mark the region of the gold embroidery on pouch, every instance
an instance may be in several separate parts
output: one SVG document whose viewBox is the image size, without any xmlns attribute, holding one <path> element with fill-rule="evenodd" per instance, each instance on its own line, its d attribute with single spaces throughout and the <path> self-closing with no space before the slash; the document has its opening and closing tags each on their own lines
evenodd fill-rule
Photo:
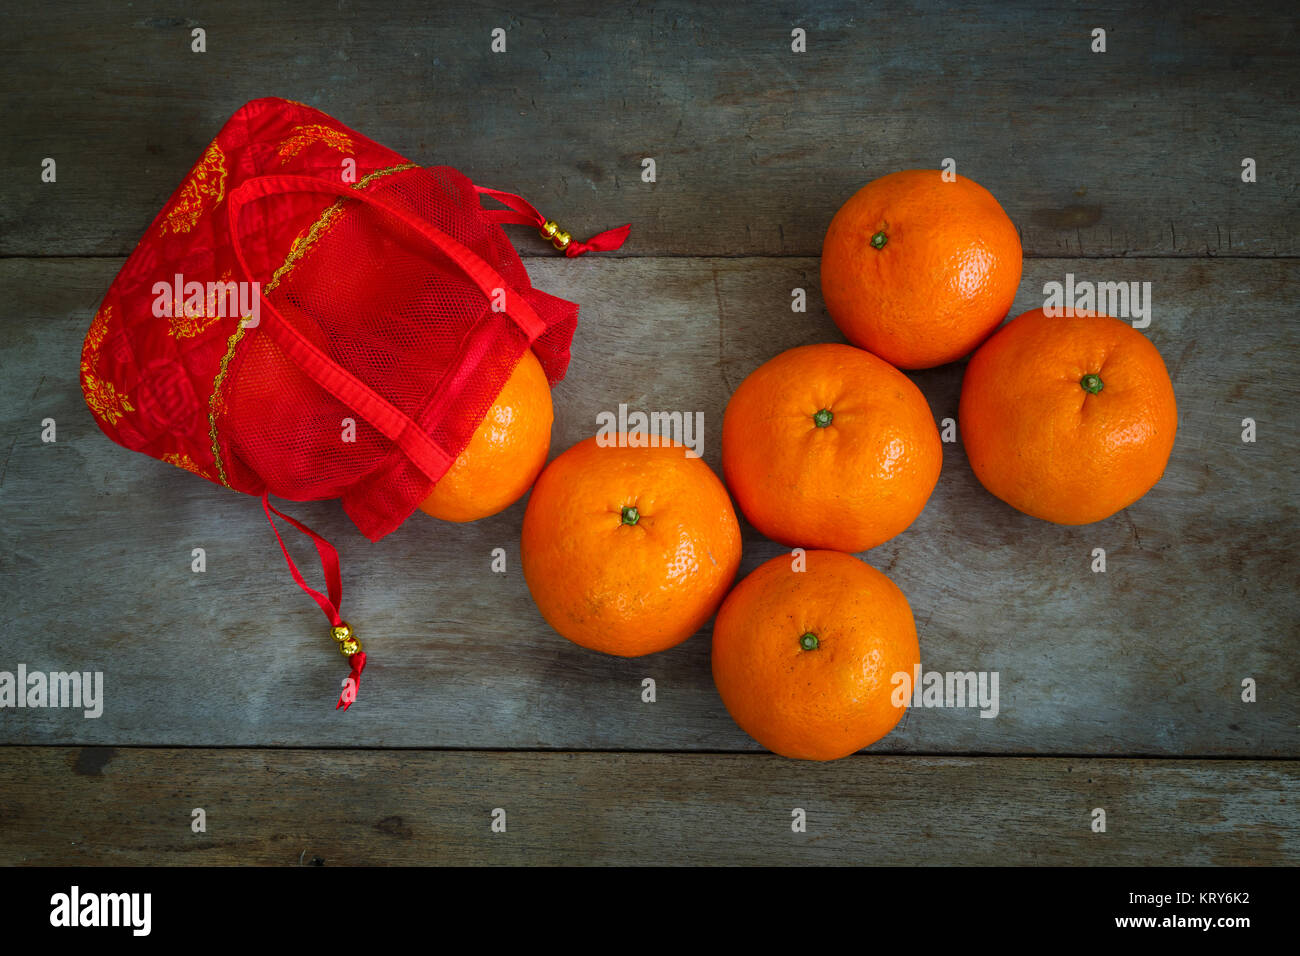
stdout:
<svg viewBox="0 0 1300 956">
<path fill-rule="evenodd" d="M 218 476 L 223 485 L 231 487 L 222 457 L 217 424 L 218 419 L 227 409 L 223 390 L 229 364 L 246 329 L 242 320 L 229 338 L 226 351 L 220 362 L 209 401 L 209 436 Z M 261 291 L 262 296 L 268 296 L 281 280 L 310 249 L 332 222 L 348 200 L 341 196 L 325 210 L 305 233 L 294 239 L 284 261 Z M 418 167 L 416 163 L 405 163 L 370 172 L 351 188 L 360 189 L 379 178 Z"/>
<path fill-rule="evenodd" d="M 208 284 L 205 301 L 201 307 L 186 299 L 177 299 L 172 302 L 171 314 L 168 319 L 172 335 L 176 338 L 191 338 L 200 334 L 223 316 L 223 306 L 233 305 L 238 308 L 238 285 L 233 282 L 231 270 L 226 270 L 217 282 Z"/>
<path fill-rule="evenodd" d="M 208 477 L 198 464 L 194 462 L 192 458 L 186 454 L 182 453 L 168 453 L 161 456 L 162 461 L 204 477 Z"/>
<path fill-rule="evenodd" d="M 111 382 L 98 376 L 94 370 L 98 364 L 98 350 L 104 340 L 112 314 L 112 305 L 105 305 L 95 315 L 85 341 L 80 365 L 82 390 L 87 405 L 95 416 L 114 425 L 125 412 L 131 412 L 135 410 L 124 395 L 120 394 Z"/>
<path fill-rule="evenodd" d="M 83 349 L 83 358 L 96 351 L 102 343 L 107 331 L 112 314 L 112 305 L 104 305 L 95 315 L 86 337 Z"/>
<path fill-rule="evenodd" d="M 124 413 L 135 411 L 134 407 L 130 404 L 125 395 L 119 393 L 111 382 L 101 379 L 91 372 L 88 362 L 83 361 L 81 366 L 83 394 L 87 405 L 95 416 L 114 426 Z"/>
<path fill-rule="evenodd" d="M 343 153 L 351 152 L 353 148 L 352 140 L 347 134 L 327 126 L 315 124 L 294 127 L 288 138 L 282 142 L 277 151 L 283 165 L 302 151 L 305 147 L 318 142 Z"/>
<path fill-rule="evenodd" d="M 206 209 L 216 205 L 223 199 L 227 173 L 224 154 L 217 143 L 213 142 L 185 182 L 172 208 L 168 211 L 160 229 L 160 233 L 187 233 L 192 230 Z"/>
</svg>

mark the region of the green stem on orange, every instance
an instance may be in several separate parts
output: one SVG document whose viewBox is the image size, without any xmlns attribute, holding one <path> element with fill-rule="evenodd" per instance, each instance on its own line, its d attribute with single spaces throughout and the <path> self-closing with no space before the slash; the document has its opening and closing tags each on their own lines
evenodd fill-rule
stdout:
<svg viewBox="0 0 1300 956">
<path fill-rule="evenodd" d="M 639 510 L 634 506 L 624 506 L 621 511 L 621 519 L 623 524 L 628 525 L 636 525 L 640 518 Z"/>
<path fill-rule="evenodd" d="M 819 644 L 819 640 L 817 636 L 811 632 L 807 632 L 800 637 L 799 641 L 800 645 L 803 650 L 814 650 L 818 648 Z"/>
<path fill-rule="evenodd" d="M 885 232 L 882 230 L 876 233 L 871 237 L 870 242 L 871 246 L 877 250 L 881 249 L 886 245 L 888 238 Z"/>
<path fill-rule="evenodd" d="M 1091 373 L 1084 375 L 1080 380 L 1080 384 L 1083 389 L 1092 394 L 1097 394 L 1104 388 L 1103 383 L 1099 375 Z"/>
<path fill-rule="evenodd" d="M 824 408 L 813 414 L 813 421 L 817 427 L 822 428 L 829 426 L 833 420 L 833 413 L 828 409 Z"/>
</svg>

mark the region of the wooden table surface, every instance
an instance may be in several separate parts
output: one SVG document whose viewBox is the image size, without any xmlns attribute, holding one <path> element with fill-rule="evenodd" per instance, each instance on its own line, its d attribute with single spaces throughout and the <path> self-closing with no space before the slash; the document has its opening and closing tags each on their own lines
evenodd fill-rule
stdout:
<svg viewBox="0 0 1300 956">
<path fill-rule="evenodd" d="M 219 5 L 40 3 L 7 10 L 0 70 L 0 528 L 0 671 L 103 671 L 103 716 L 58 709 L 0 709 L 0 863 L 786 863 L 1300 863 L 1300 630 L 1297 626 L 1297 293 L 1300 40 L 1292 5 L 1059 4 L 752 4 L 741 10 L 691 3 L 478 6 L 349 1 L 325 8 L 244 0 Z M 333 501 L 283 505 L 334 543 L 343 557 L 345 611 L 371 653 L 358 703 L 346 714 L 332 710 L 344 669 L 315 607 L 293 584 L 258 503 L 111 443 L 85 408 L 77 376 L 81 342 L 93 312 L 134 243 L 227 117 L 245 101 L 267 94 L 304 101 L 421 163 L 454 165 L 479 182 L 520 193 L 580 235 L 631 221 L 632 236 L 621 252 L 564 260 L 527 229 L 510 229 L 537 287 L 582 304 L 570 373 L 556 388 L 552 456 L 595 431 L 597 413 L 619 407 L 704 412 L 704 459 L 718 470 L 721 415 L 731 391 L 755 367 L 788 346 L 843 340 L 820 302 L 817 255 L 830 216 L 859 185 L 896 169 L 955 163 L 997 197 L 1022 233 L 1025 272 L 1012 315 L 1043 304 L 1044 283 L 1076 279 L 1151 283 L 1150 337 L 1167 361 L 1179 403 L 1179 436 L 1163 480 L 1133 507 L 1093 526 L 1066 528 L 1025 517 L 982 490 L 959 443 L 945 444 L 941 482 L 915 525 L 862 558 L 892 576 L 914 606 L 926 670 L 998 672 L 1000 712 L 986 720 L 973 708 L 913 708 L 895 732 L 857 756 L 820 766 L 770 756 L 732 723 L 710 680 L 708 627 L 674 650 L 634 661 L 596 655 L 564 641 L 541 620 L 518 569 L 521 503 L 484 522 L 451 526 L 418 513 L 382 542 L 367 543 Z M 962 364 L 912 374 L 938 419 L 955 418 Z M 745 525 L 742 575 L 783 550 Z M 791 312 L 792 289 L 807 289 L 808 313 Z M 301 540 L 288 543 L 302 566 L 317 568 Z M 40 181 L 43 158 L 57 160 L 57 183 Z M 807 52 L 791 52 L 792 29 L 807 30 Z M 1106 29 L 1106 53 L 1091 52 L 1093 28 Z M 192 29 L 206 30 L 206 53 L 191 52 Z M 1257 182 L 1241 181 L 1245 157 L 1256 161 Z M 506 52 L 491 52 L 493 29 L 505 30 Z M 655 159 L 656 182 L 642 181 L 642 159 Z"/>
</svg>

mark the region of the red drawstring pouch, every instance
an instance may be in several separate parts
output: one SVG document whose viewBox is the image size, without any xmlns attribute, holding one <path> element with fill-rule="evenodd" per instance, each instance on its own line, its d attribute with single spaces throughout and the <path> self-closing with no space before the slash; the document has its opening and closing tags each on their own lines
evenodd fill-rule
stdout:
<svg viewBox="0 0 1300 956">
<path fill-rule="evenodd" d="M 259 496 L 296 583 L 320 605 L 351 668 L 338 707 L 354 701 L 366 655 L 340 612 L 341 580 L 337 552 L 326 540 L 271 505 L 271 496 L 297 501 L 337 498 L 358 529 L 374 542 L 395 529 L 412 513 L 467 444 L 526 349 L 534 352 L 553 386 L 566 372 L 579 307 L 534 288 L 501 224 L 532 224 L 568 256 L 619 248 L 630 230 L 627 225 L 579 243 L 519 197 L 478 186 L 452 167 L 421 167 L 303 104 L 268 97 L 250 102 L 233 115 L 158 215 L 117 275 L 90 326 L 80 360 L 85 401 L 102 430 L 117 443 L 193 472 L 224 487 Z M 319 555 L 326 583 L 325 594 L 308 586 L 280 537 L 276 515 L 311 538 Z M 507 208 L 483 209 L 484 194 Z"/>
</svg>

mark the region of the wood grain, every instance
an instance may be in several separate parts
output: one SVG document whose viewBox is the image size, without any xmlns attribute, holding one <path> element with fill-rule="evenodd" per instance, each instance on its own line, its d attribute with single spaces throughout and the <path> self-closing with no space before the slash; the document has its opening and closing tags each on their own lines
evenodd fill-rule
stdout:
<svg viewBox="0 0 1300 956">
<path fill-rule="evenodd" d="M 90 2 L 10 5 L 0 69 L 5 134 L 0 147 L 0 255 L 124 255 L 226 119 L 246 100 L 270 94 L 305 101 L 421 163 L 455 165 L 480 183 L 520 192 L 579 235 L 631 221 L 628 256 L 816 255 L 833 211 L 863 183 L 898 168 L 938 167 L 946 157 L 993 192 L 1019 226 L 1028 256 L 1297 256 L 1295 156 L 1300 153 L 1296 116 L 1300 57 L 1292 2 L 1222 4 L 980 2 L 865 4 L 834 0 L 804 10 L 783 4 L 603 3 L 586 9 L 527 0 L 503 8 L 365 0 L 325 6 L 261 0 L 207 6 L 161 1 L 145 8 Z M 41 183 L 41 162 L 48 156 L 58 163 L 57 184 Z M 794 27 L 807 30 L 807 53 L 790 52 Z M 207 53 L 190 52 L 193 28 L 206 29 Z M 506 53 L 490 53 L 491 30 L 506 30 Z M 1257 183 L 1240 181 L 1245 156 L 1258 163 Z M 1107 30 L 1107 52 L 1090 52 L 1095 27 Z M 642 160 L 656 160 L 656 182 L 642 182 Z M 523 233 L 520 244 L 539 252 L 541 240 Z"/>
<path fill-rule="evenodd" d="M 7 621 L 0 635 L 0 669 L 103 670 L 108 701 L 98 720 L 61 710 L 0 710 L 0 742 L 55 744 L 494 748 L 757 751 L 757 746 L 732 723 L 711 685 L 708 629 L 672 651 L 635 661 L 605 657 L 571 646 L 540 619 L 517 567 L 522 503 L 484 522 L 456 527 L 417 514 L 392 536 L 370 545 L 351 527 L 335 503 L 294 504 L 287 510 L 333 540 L 343 556 L 344 610 L 372 653 L 358 704 L 344 716 L 331 710 L 344 669 L 315 606 L 293 585 L 257 502 L 110 443 L 93 424 L 77 384 L 77 357 L 88 320 L 121 260 L 0 261 L 0 575 Z M 1181 432 L 1162 483 L 1129 510 L 1094 526 L 1067 529 L 1025 517 L 986 494 L 974 478 L 959 444 L 945 445 L 944 474 L 925 512 L 909 531 L 864 556 L 900 584 L 916 611 L 926 669 L 1000 673 L 1000 714 L 983 720 L 974 709 L 914 709 L 877 752 L 1295 757 L 1300 754 L 1300 657 L 1295 616 L 1297 475 L 1295 261 L 1033 260 L 1014 312 L 1041 304 L 1043 284 L 1072 272 L 1080 279 L 1150 281 L 1155 305 L 1149 335 L 1167 360 L 1179 399 Z M 763 360 L 794 344 L 841 340 L 819 303 L 815 259 L 590 259 L 529 261 L 535 285 L 584 304 L 570 375 L 557 387 L 553 455 L 595 430 L 595 415 L 618 406 L 705 412 L 705 460 L 717 469 L 720 416 L 732 388 Z M 914 374 L 938 419 L 956 415 L 961 366 Z M 746 528 L 743 574 L 782 549 Z M 809 313 L 790 312 L 790 289 L 808 288 Z M 293 536 L 294 557 L 318 579 L 310 549 Z M 1240 441 L 1242 418 L 1257 419 L 1258 442 Z M 207 549 L 207 573 L 189 570 L 194 547 Z M 57 443 L 38 440 L 46 416 L 58 422 Z M 491 551 L 507 551 L 507 574 L 491 573 Z M 1107 573 L 1089 571 L 1095 547 L 1107 550 Z M 1258 703 L 1240 700 L 1245 678 L 1258 681 Z M 644 677 L 657 681 L 657 702 L 641 703 Z"/>
<path fill-rule="evenodd" d="M 667 865 L 683 864 L 1254 865 L 1294 862 L 1300 850 L 1300 824 L 1293 807 L 1300 796 L 1300 766 L 1293 762 L 891 757 L 856 757 L 829 764 L 796 763 L 767 755 L 547 754 L 403 751 L 195 750 L 8 748 L 0 750 L 0 865 L 382 865 L 532 864 Z M 206 833 L 191 832 L 193 809 L 206 812 Z M 794 809 L 806 812 L 806 833 L 792 832 Z M 1092 832 L 1094 809 L 1105 810 L 1105 833 Z M 504 809 L 506 832 L 492 832 L 492 814 Z"/>
</svg>

